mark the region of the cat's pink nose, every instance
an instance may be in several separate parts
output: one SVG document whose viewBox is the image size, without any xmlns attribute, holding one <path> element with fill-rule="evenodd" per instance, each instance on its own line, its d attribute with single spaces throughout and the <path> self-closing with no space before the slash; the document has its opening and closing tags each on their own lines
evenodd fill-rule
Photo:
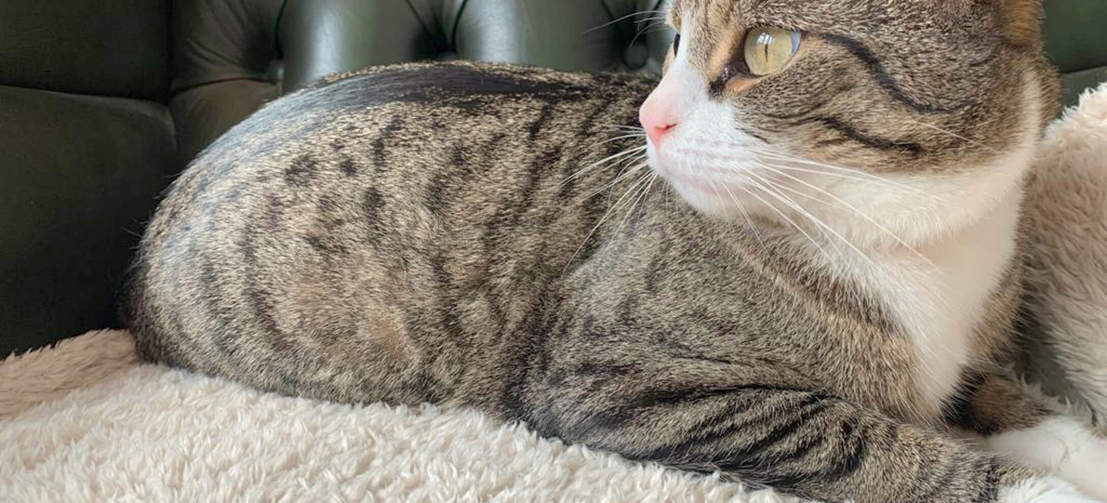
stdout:
<svg viewBox="0 0 1107 503">
<path fill-rule="evenodd" d="M 661 99 L 657 99 L 655 95 L 651 95 L 641 107 L 639 116 L 640 122 L 646 133 L 651 143 L 656 147 L 660 147 L 663 137 L 677 125 L 676 114 L 672 112 L 672 107 L 666 105 Z"/>
</svg>

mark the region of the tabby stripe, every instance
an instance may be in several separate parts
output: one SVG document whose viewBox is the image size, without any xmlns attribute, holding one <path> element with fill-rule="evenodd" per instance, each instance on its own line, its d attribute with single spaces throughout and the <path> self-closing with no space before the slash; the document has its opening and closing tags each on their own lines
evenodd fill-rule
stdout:
<svg viewBox="0 0 1107 503">
<path fill-rule="evenodd" d="M 987 467 L 981 470 L 984 474 L 984 479 L 974 503 L 991 503 L 997 500 L 998 494 L 998 490 L 1000 483 L 999 464 L 996 459 L 986 459 L 981 462 L 987 463 Z"/>
<path fill-rule="evenodd" d="M 814 435 L 803 440 L 797 445 L 783 452 L 775 453 L 771 456 L 770 460 L 774 463 L 779 465 L 797 460 L 804 457 L 818 447 L 822 446 L 827 439 L 822 431 L 816 431 Z"/>
<path fill-rule="evenodd" d="M 219 357 L 233 356 L 239 349 L 237 342 L 241 338 L 242 332 L 234 329 L 238 324 L 234 318 L 228 314 L 226 309 L 220 308 L 218 300 L 224 297 L 219 287 L 221 278 L 213 263 L 211 256 L 201 252 L 196 239 L 188 239 L 188 256 L 195 260 L 200 260 L 201 282 L 201 289 L 204 305 L 207 309 L 209 315 L 214 314 L 224 329 L 212 335 L 216 346 L 222 353 Z M 210 235 L 217 235 L 222 231 L 219 224 L 224 221 L 208 210 L 204 213 L 206 222 L 204 232 Z M 177 340 L 185 340 L 192 344 L 200 346 L 188 337 L 182 337 Z"/>
<path fill-rule="evenodd" d="M 464 170 L 468 165 L 465 160 L 465 149 L 468 141 L 463 139 L 455 142 L 451 151 L 450 161 L 451 165 L 446 169 L 438 171 L 429 181 L 426 189 L 425 206 L 432 214 L 441 215 L 445 213 L 448 206 L 447 195 L 461 191 L 449 186 L 449 182 L 456 178 L 456 171 Z"/>
<path fill-rule="evenodd" d="M 205 355 L 209 352 L 204 343 L 190 337 L 178 337 L 171 339 L 174 349 L 173 354 L 182 357 L 180 363 L 190 362 L 201 368 L 207 368 L 214 372 L 216 368 L 214 362 L 201 359 L 193 358 L 194 355 Z M 214 336 L 216 348 L 222 352 L 216 355 L 224 362 L 228 360 L 227 356 L 235 354 L 235 347 L 224 340 L 227 338 L 242 335 L 239 333 L 222 331 Z M 163 316 L 167 316 L 172 330 L 179 334 L 187 333 L 178 310 L 164 310 L 154 304 L 153 308 Z M 195 242 L 190 240 L 189 253 L 191 257 L 200 257 Z M 209 290 L 210 284 L 204 284 L 208 298 L 204 300 L 211 302 L 213 293 Z M 158 345 L 164 345 L 166 341 L 158 337 Z M 204 265 L 211 266 L 210 261 L 205 260 Z M 183 351 L 177 351 L 183 347 L 187 349 Z M 210 303 L 204 303 L 211 309 Z M 156 316 L 150 319 L 158 319 Z M 205 283 L 210 280 L 205 279 Z"/>
<path fill-rule="evenodd" d="M 521 389 L 529 394 L 524 398 L 530 403 L 526 412 L 531 418 L 527 422 L 535 427 L 536 431 L 545 432 L 549 436 L 562 436 L 567 431 L 562 421 L 568 418 L 568 414 L 560 413 L 555 409 L 573 405 L 576 401 L 570 398 L 567 404 L 564 397 L 561 401 L 552 397 L 551 389 L 541 385 L 550 381 L 550 363 L 553 359 L 552 352 L 550 330 L 555 323 L 552 319 L 541 323 L 536 315 L 528 318 L 526 333 L 535 340 L 535 349 L 531 353 L 527 361 L 528 369 L 523 370 L 529 379 L 523 383 Z M 560 306 L 563 299 L 559 297 L 556 303 Z M 534 314 L 539 309 L 532 309 L 530 314 Z"/>
<path fill-rule="evenodd" d="M 658 288 L 658 281 L 662 276 L 663 270 L 666 266 L 665 260 L 670 254 L 672 246 L 671 240 L 661 240 L 660 249 L 655 251 L 647 266 L 647 272 L 645 276 L 645 292 L 651 295 L 656 295 Z"/>
<path fill-rule="evenodd" d="M 602 411 L 598 411 L 575 425 L 574 432 L 583 437 L 590 435 L 597 429 L 601 429 L 606 432 L 625 427 L 624 423 L 637 414 L 641 414 L 641 409 L 662 405 L 667 406 L 676 406 L 729 393 L 730 389 L 724 389 L 713 392 L 707 391 L 695 392 L 684 390 L 651 391 L 643 394 L 627 403 Z M 589 392 L 600 392 L 607 381 L 597 380 L 590 388 Z M 586 333 L 591 330 L 589 319 L 584 324 Z M 688 430 L 695 431 L 695 426 L 691 425 Z"/>
<path fill-rule="evenodd" d="M 576 159 L 570 159 L 564 166 L 561 177 L 557 200 L 564 201 L 576 196 L 576 190 L 579 176 L 574 176 L 578 170 L 587 162 L 580 162 Z M 601 116 L 606 116 L 607 111 L 615 100 L 605 98 L 600 100 L 595 100 L 588 112 L 586 121 L 581 125 L 581 130 L 591 137 L 602 133 L 593 130 L 595 120 Z M 607 158 L 620 150 L 611 150 L 617 147 L 622 147 L 624 142 L 616 141 L 610 141 L 607 147 L 606 154 L 599 159 Z"/>
<path fill-rule="evenodd" d="M 375 248 L 379 246 L 381 241 L 380 236 L 384 227 L 384 210 L 386 203 L 383 195 L 374 186 L 369 186 L 363 192 L 361 199 L 361 212 L 363 216 L 361 220 L 364 229 L 366 233 L 365 237 L 365 241 L 369 243 Z"/>
<path fill-rule="evenodd" d="M 804 440 L 797 446 L 787 452 L 757 457 L 761 462 L 774 466 L 776 473 L 770 476 L 766 474 L 760 474 L 758 480 L 763 483 L 781 489 L 791 489 L 801 482 L 813 480 L 812 474 L 802 471 L 786 472 L 783 467 L 786 463 L 798 460 L 825 443 L 826 439 L 818 430 L 814 435 Z"/>
<path fill-rule="evenodd" d="M 541 130 L 552 117 L 554 106 L 554 104 L 547 102 L 542 107 L 539 113 L 539 117 L 528 125 L 528 139 L 530 142 L 534 142 Z"/>
<path fill-rule="evenodd" d="M 755 396 L 749 396 L 743 401 L 733 402 L 723 410 L 687 429 L 689 432 L 700 431 L 696 434 L 685 433 L 686 438 L 678 443 L 663 445 L 640 455 L 639 459 L 664 459 L 681 456 L 698 447 L 705 446 L 732 437 L 742 430 L 758 423 L 762 423 L 778 413 L 775 407 L 771 408 L 762 403 L 759 413 L 748 413 L 739 420 L 733 416 L 739 413 L 738 409 L 747 409 L 752 401 L 757 403 Z M 795 409 L 801 417 L 812 409 L 821 409 L 826 402 L 823 396 L 811 394 L 795 405 L 783 405 L 789 409 Z M 726 423 L 721 423 L 726 418 L 736 419 Z"/>
<path fill-rule="evenodd" d="M 535 197 L 542 179 L 542 174 L 550 164 L 561 156 L 562 145 L 555 145 L 552 150 L 531 161 L 528 167 L 527 178 L 517 193 L 511 193 L 501 204 L 490 220 L 485 223 L 486 229 L 483 241 L 486 256 L 490 258 L 501 256 L 498 250 L 515 248 L 497 246 L 500 240 L 512 239 L 514 235 L 510 232 L 503 232 L 502 229 L 516 229 L 520 227 L 520 222 L 535 203 Z M 530 274 L 530 268 L 522 268 L 509 275 L 507 285 L 502 289 L 508 292 L 514 291 L 520 282 L 520 277 Z M 489 288 L 489 293 L 496 298 L 495 303 L 502 304 L 501 300 L 511 295 L 499 295 Z M 510 264 L 512 261 L 498 260 L 498 264 Z M 506 313 L 501 313 L 501 317 L 506 318 Z M 505 331 L 501 329 L 496 334 L 501 334 Z M 498 337 L 493 342 L 498 342 Z"/>
<path fill-rule="evenodd" d="M 564 306 L 565 300 L 556 287 L 556 283 L 548 283 L 538 297 L 552 299 L 547 303 L 537 302 L 532 305 L 524 318 L 527 322 L 523 330 L 518 332 L 519 338 L 515 347 L 517 353 L 507 379 L 508 385 L 504 389 L 502 400 L 509 417 L 526 423 L 542 436 L 558 436 L 563 431 L 556 422 L 556 414 L 545 414 L 546 421 L 536 421 L 538 405 L 528 403 L 528 392 L 534 391 L 530 388 L 531 380 L 542 382 L 546 375 L 532 375 L 537 360 L 549 354 L 549 345 L 552 335 L 549 329 L 556 320 L 543 320 L 542 312 L 566 312 Z M 547 394 L 536 393 L 542 404 L 551 404 L 554 400 Z"/>
<path fill-rule="evenodd" d="M 372 156 L 374 160 L 375 167 L 378 173 L 388 171 L 385 144 L 385 139 L 390 137 L 404 126 L 404 121 L 398 116 L 394 116 L 386 126 L 381 131 L 372 143 Z"/>
<path fill-rule="evenodd" d="M 761 135 L 748 128 L 744 127 L 739 127 L 740 131 L 745 134 L 761 141 L 766 144 L 772 144 L 768 139 Z"/>
<path fill-rule="evenodd" d="M 435 290 L 438 294 L 438 308 L 440 333 L 445 335 L 448 340 L 455 344 L 461 344 L 468 340 L 464 333 L 461 321 L 457 313 L 457 305 L 453 279 L 446 269 L 447 258 L 444 252 L 440 251 L 431 258 L 430 264 L 437 284 Z M 423 365 L 426 367 L 433 367 L 433 362 L 436 361 L 441 352 L 435 351 L 426 352 L 430 360 Z"/>
<path fill-rule="evenodd" d="M 863 63 L 875 81 L 894 99 L 921 113 L 947 113 L 953 110 L 936 107 L 920 102 L 907 95 L 895 80 L 889 75 L 880 61 L 868 48 L 858 41 L 845 36 L 834 34 L 818 34 L 820 38 L 834 45 L 844 48 Z"/>
<path fill-rule="evenodd" d="M 305 187 L 310 185 L 318 171 L 318 161 L 308 154 L 303 154 L 294 158 L 284 172 L 284 179 L 287 185 L 297 187 Z"/>
<path fill-rule="evenodd" d="M 246 271 L 245 278 L 246 283 L 243 293 L 248 301 L 250 311 L 261 329 L 269 335 L 266 339 L 274 343 L 274 349 L 280 351 L 292 348 L 287 344 L 275 344 L 279 340 L 284 338 L 271 312 L 272 308 L 268 292 L 261 287 L 260 278 L 264 276 L 260 273 L 255 242 L 260 236 L 256 226 L 247 224 L 240 246 L 240 250 Z M 266 217 L 265 222 L 270 224 L 270 229 L 276 226 L 276 211 L 274 207 L 276 203 L 270 199 L 266 208 Z"/>
<path fill-rule="evenodd" d="M 695 392 L 685 390 L 652 391 L 641 395 L 627 404 L 621 405 L 608 410 L 596 412 L 585 420 L 578 423 L 574 430 L 581 438 L 590 435 L 596 430 L 601 429 L 605 431 L 616 430 L 625 426 L 626 421 L 640 413 L 642 409 L 659 406 L 677 406 L 725 395 L 734 391 L 729 389 Z M 690 425 L 688 430 L 696 432 L 696 425 Z M 723 416 L 723 412 L 718 412 L 712 417 Z M 723 406 L 724 411 L 728 408 Z"/>
<path fill-rule="evenodd" d="M 797 430 L 806 425 L 817 416 L 823 413 L 832 404 L 826 400 L 820 400 L 800 412 L 791 420 L 774 428 L 760 440 L 734 451 L 730 451 L 725 454 L 733 461 L 719 464 L 720 469 L 731 471 L 738 471 L 734 469 L 728 469 L 727 466 L 742 467 L 751 458 L 758 459 L 753 456 L 758 453 L 795 435 Z"/>
<path fill-rule="evenodd" d="M 922 146 L 916 143 L 910 142 L 896 142 L 882 138 L 868 136 L 862 133 L 850 125 L 844 123 L 837 118 L 829 117 L 816 116 L 802 119 L 797 123 L 818 123 L 828 128 L 838 132 L 855 141 L 874 148 L 882 150 L 896 150 L 905 152 L 917 157 L 923 152 Z"/>
<path fill-rule="evenodd" d="M 829 467 L 811 471 L 799 471 L 766 480 L 765 482 L 781 488 L 793 487 L 799 483 L 820 480 L 831 482 L 850 476 L 860 467 L 867 451 L 867 446 L 864 432 L 859 430 L 853 423 L 843 422 L 841 428 L 840 446 L 833 451 L 833 464 Z M 842 455 L 842 451 L 852 441 L 852 449 Z M 830 436 L 820 434 L 818 438 L 823 441 L 827 440 Z M 853 418 L 846 418 L 847 422 Z"/>
<path fill-rule="evenodd" d="M 843 445 L 847 444 L 851 439 L 853 448 L 848 454 L 840 459 L 837 465 L 833 470 L 820 474 L 824 480 L 838 480 L 851 475 L 860 468 L 868 449 L 868 440 L 866 430 L 864 426 L 843 422 L 841 429 L 842 441 Z M 852 420 L 847 417 L 846 421 Z"/>
<path fill-rule="evenodd" d="M 255 243 L 261 236 L 262 230 L 257 226 L 244 227 L 240 248 L 247 273 L 244 275 L 246 283 L 243 293 L 249 304 L 249 311 L 254 317 L 254 323 L 266 334 L 261 338 L 269 344 L 274 355 L 296 353 L 295 344 L 285 332 L 281 330 L 273 314 L 274 310 L 271 292 L 260 283 L 259 263 Z M 265 370 L 264 374 L 274 376 L 281 380 L 286 392 L 295 393 L 308 388 L 298 376 L 303 374 L 297 369 L 288 367 L 288 362 L 278 357 L 263 357 L 260 364 Z M 259 222 L 267 233 L 279 227 L 280 210 L 285 206 L 276 196 L 271 196 L 266 200 L 265 213 Z"/>
<path fill-rule="evenodd" d="M 920 501 L 938 501 L 937 497 L 941 491 L 949 487 L 949 483 L 956 471 L 960 466 L 959 460 L 954 456 L 943 456 L 936 461 L 940 462 L 945 461 L 945 467 L 939 472 L 928 467 L 922 471 L 923 479 L 918 481 L 917 487 L 922 486 L 929 488 L 922 495 L 917 498 Z"/>
</svg>

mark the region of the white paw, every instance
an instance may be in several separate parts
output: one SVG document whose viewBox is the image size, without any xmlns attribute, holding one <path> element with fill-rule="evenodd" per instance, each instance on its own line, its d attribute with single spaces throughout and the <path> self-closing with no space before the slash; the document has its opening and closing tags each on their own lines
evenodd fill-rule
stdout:
<svg viewBox="0 0 1107 503">
<path fill-rule="evenodd" d="M 1079 493 L 1071 484 L 1057 477 L 1039 477 L 1023 481 L 1015 485 L 1002 488 L 999 492 L 998 503 L 1104 503 Z"/>
<path fill-rule="evenodd" d="M 1081 491 L 1102 500 L 1107 500 L 1107 440 L 1095 434 L 1082 423 L 1070 418 L 1055 417 L 1029 429 L 1003 433 L 986 440 L 991 450 L 1010 456 L 1028 465 L 1054 474 L 1071 483 Z"/>
</svg>

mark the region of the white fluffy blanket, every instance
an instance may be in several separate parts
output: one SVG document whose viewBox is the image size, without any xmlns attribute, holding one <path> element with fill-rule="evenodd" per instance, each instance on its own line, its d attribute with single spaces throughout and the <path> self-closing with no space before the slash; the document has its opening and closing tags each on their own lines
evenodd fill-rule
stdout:
<svg viewBox="0 0 1107 503">
<path fill-rule="evenodd" d="M 0 501 L 41 502 L 160 501 L 407 501 L 430 502 L 465 501 L 537 502 L 542 501 L 604 501 L 617 502 L 716 501 L 774 503 L 791 501 L 768 492 L 752 493 L 735 484 L 624 461 L 616 456 L 538 438 L 522 427 L 496 424 L 474 411 L 446 411 L 428 406 L 415 410 L 377 405 L 357 407 L 266 394 L 232 383 L 157 366 L 136 364 L 131 337 L 126 332 L 102 331 L 63 341 L 55 348 L 11 358 L 0 365 Z"/>
<path fill-rule="evenodd" d="M 266 394 L 231 383 L 156 366 L 136 364 L 131 337 L 123 331 L 90 333 L 49 348 L 0 361 L 0 501 L 133 501 L 585 501 L 634 502 L 668 501 L 777 503 L 795 501 L 767 491 L 750 491 L 736 484 L 624 461 L 616 456 L 538 438 L 522 426 L 496 424 L 473 411 L 447 411 L 428 406 L 416 410 L 378 405 L 355 407 Z M 1067 379 L 1059 389 L 1107 418 L 1107 84 L 1050 129 L 1030 202 L 1039 268 L 1032 278 L 1040 292 L 1035 305 L 1043 327 L 1042 351 L 1054 356 L 1050 371 Z"/>
<path fill-rule="evenodd" d="M 1107 428 L 1107 83 L 1084 94 L 1078 107 L 1069 110 L 1049 127 L 1035 167 L 1035 177 L 1030 187 L 1025 211 L 1029 218 L 1030 272 L 1028 277 L 1032 318 L 1039 328 L 1028 341 L 1030 361 L 1026 365 L 1048 391 L 1068 399 L 1082 412 L 1088 412 L 1099 426 Z"/>
</svg>

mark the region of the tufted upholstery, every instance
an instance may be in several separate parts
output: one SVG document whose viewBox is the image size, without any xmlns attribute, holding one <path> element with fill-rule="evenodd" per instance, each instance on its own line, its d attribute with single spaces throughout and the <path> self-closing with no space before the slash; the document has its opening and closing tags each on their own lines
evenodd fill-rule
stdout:
<svg viewBox="0 0 1107 503">
<path fill-rule="evenodd" d="M 417 60 L 456 58 L 524 63 L 569 70 L 598 71 L 657 71 L 671 37 L 662 27 L 644 24 L 664 0 L 372 0 L 200 0 L 176 5 L 173 23 L 175 53 L 171 105 L 180 126 L 182 157 L 189 158 L 227 128 L 279 93 L 298 89 L 327 74 L 369 66 Z"/>
<path fill-rule="evenodd" d="M 622 70 L 656 72 L 672 33 L 650 22 L 663 0 L 116 0 L 104 3 L 81 0 L 6 0 L 0 3 L 0 353 L 42 345 L 61 337 L 115 324 L 114 298 L 131 251 L 158 194 L 189 160 L 220 134 L 268 101 L 332 72 L 410 60 L 459 58 L 516 62 L 572 70 Z M 1107 3 L 1102 0 L 1048 0 L 1048 47 L 1066 74 L 1069 103 L 1079 89 L 1107 79 Z"/>
</svg>

